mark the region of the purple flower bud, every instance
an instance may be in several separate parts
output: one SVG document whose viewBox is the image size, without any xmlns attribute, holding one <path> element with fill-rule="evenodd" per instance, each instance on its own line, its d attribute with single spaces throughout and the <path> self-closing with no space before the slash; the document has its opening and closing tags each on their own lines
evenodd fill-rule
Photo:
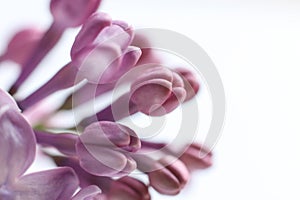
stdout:
<svg viewBox="0 0 300 200">
<path fill-rule="evenodd" d="M 71 52 L 72 61 L 78 69 L 78 77 L 87 79 L 90 83 L 99 84 L 115 81 L 124 71 L 121 65 L 125 63 L 122 60 L 124 56 L 128 51 L 127 49 L 133 38 L 133 31 L 131 26 L 124 22 L 120 21 L 111 21 L 111 18 L 106 14 L 102 13 L 98 13 L 91 16 L 80 31 L 73 45 Z"/>
<path fill-rule="evenodd" d="M 101 176 L 107 176 L 114 175 L 119 176 L 130 173 L 132 171 L 136 168 L 136 164 L 134 160 L 129 156 L 129 152 L 133 152 L 138 150 L 141 146 L 140 141 L 132 130 L 122 125 L 112 122 L 107 122 L 103 121 L 103 122 L 94 123 L 87 127 L 84 131 L 80 136 L 78 141 L 76 145 L 77 153 L 80 163 L 81 167 L 91 174 Z"/>
<path fill-rule="evenodd" d="M 187 168 L 191 171 L 198 169 L 204 169 L 210 167 L 212 164 L 212 154 L 208 149 L 198 144 L 194 143 L 189 146 L 188 147 L 185 152 L 181 155 L 180 160 L 184 163 L 186 164 Z"/>
<path fill-rule="evenodd" d="M 174 70 L 182 77 L 182 78 L 184 82 L 184 87 L 186 91 L 186 96 L 185 101 L 187 101 L 194 97 L 197 93 L 199 91 L 200 85 L 198 80 L 195 76 L 190 70 L 183 68 L 178 68 Z"/>
<path fill-rule="evenodd" d="M 114 43 L 109 44 L 103 44 L 96 46 L 92 48 L 86 48 L 82 50 L 79 56 L 73 61 L 78 70 L 78 75 L 79 79 L 87 79 L 89 83 L 98 84 L 101 80 L 102 77 L 104 77 L 108 70 L 115 71 L 121 63 L 121 59 L 122 53 L 120 47 Z"/>
<path fill-rule="evenodd" d="M 28 58 L 31 54 L 41 39 L 43 35 L 43 32 L 35 28 L 28 28 L 18 32 L 13 36 L 8 45 L 4 56 L 6 60 L 11 60 L 17 63 L 21 66 L 28 60 Z"/>
<path fill-rule="evenodd" d="M 163 115 L 172 111 L 182 102 L 185 97 L 185 91 L 183 87 L 184 85 L 181 77 L 177 74 L 168 69 L 164 67 L 152 67 L 154 68 L 147 69 L 144 74 L 135 80 L 131 87 L 131 101 L 136 104 L 140 111 L 148 115 L 155 116 L 159 116 Z"/>
<path fill-rule="evenodd" d="M 100 4 L 101 0 L 51 0 L 50 7 L 51 12 L 55 21 L 63 26 L 68 27 L 76 27 L 84 23 L 91 14 L 96 11 Z"/>
<path fill-rule="evenodd" d="M 110 26 L 111 24 L 112 19 L 111 18 L 108 14 L 104 13 L 94 13 L 94 14 L 90 16 L 86 22 L 84 24 L 77 36 L 71 50 L 71 55 L 72 59 L 75 59 L 78 53 L 86 46 L 92 44 L 97 36 L 106 26 Z"/>
<path fill-rule="evenodd" d="M 153 188 L 162 194 L 171 195 L 175 195 L 179 193 L 186 184 L 189 179 L 189 174 L 188 170 L 184 164 L 179 160 L 173 161 L 170 165 L 170 159 L 174 159 L 170 157 L 165 157 L 155 164 L 158 169 L 159 170 L 152 171 L 148 173 L 150 184 Z M 165 167 L 163 166 L 168 165 Z"/>
<path fill-rule="evenodd" d="M 132 200 L 150 200 L 151 198 L 149 193 L 148 188 L 144 183 L 134 178 L 130 177 L 126 176 L 128 177 L 123 177 L 115 181 L 112 181 L 110 187 L 108 191 L 104 191 L 108 199 L 113 199 Z"/>
</svg>

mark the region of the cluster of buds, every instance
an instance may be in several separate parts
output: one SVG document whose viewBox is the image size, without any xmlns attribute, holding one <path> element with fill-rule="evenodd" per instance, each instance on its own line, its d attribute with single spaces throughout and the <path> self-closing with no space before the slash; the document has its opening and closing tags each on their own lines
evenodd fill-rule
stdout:
<svg viewBox="0 0 300 200">
<path fill-rule="evenodd" d="M 151 200 L 150 187 L 163 195 L 176 195 L 184 188 L 194 170 L 209 168 L 212 164 L 212 153 L 198 143 L 185 144 L 185 150 L 179 156 L 175 148 L 165 143 L 146 141 L 138 137 L 139 133 L 120 123 L 119 120 L 140 113 L 153 117 L 166 115 L 194 97 L 199 90 L 200 84 L 195 75 L 187 68 L 166 67 L 163 61 L 149 49 L 142 49 L 143 43 L 150 43 L 151 38 L 135 33 L 133 27 L 122 21 L 112 19 L 107 13 L 97 12 L 101 0 L 51 0 L 50 6 L 53 22 L 47 31 L 39 30 L 35 28 L 27 28 L 16 33 L 8 43 L 6 50 L 0 57 L 0 64 L 8 60 L 17 64 L 20 68 L 20 74 L 8 90 L 0 89 L 0 199 L 11 200 L 19 199 L 66 200 L 100 199 L 107 200 L 119 199 L 126 200 Z M 49 80 L 31 94 L 21 99 L 15 99 L 14 96 L 39 64 L 58 42 L 67 28 L 81 27 L 70 51 L 71 59 Z M 119 86 L 119 80 L 134 71 L 126 83 L 130 86 L 127 92 L 105 107 L 89 116 L 84 116 L 79 123 L 74 122 L 74 126 L 63 131 L 61 126 L 49 125 L 48 120 L 62 111 L 75 109 L 81 105 L 112 91 Z M 24 175 L 35 159 L 36 147 L 55 162 L 57 167 L 53 169 Z M 66 96 L 60 106 L 44 106 L 46 101 L 53 93 L 70 88 L 77 88 Z M 148 181 L 143 181 L 131 175 L 135 173 L 140 173 L 148 177 Z M 150 154 L 151 151 L 159 151 L 162 156 L 158 158 Z M 49 147 L 56 148 L 57 152 L 49 151 Z M 118 114 L 113 113 L 117 108 Z"/>
</svg>

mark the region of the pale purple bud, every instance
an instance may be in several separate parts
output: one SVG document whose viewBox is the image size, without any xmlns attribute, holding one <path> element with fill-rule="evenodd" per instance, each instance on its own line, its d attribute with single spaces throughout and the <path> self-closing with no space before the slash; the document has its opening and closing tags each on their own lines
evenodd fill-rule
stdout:
<svg viewBox="0 0 300 200">
<path fill-rule="evenodd" d="M 187 148 L 185 152 L 181 155 L 180 160 L 186 164 L 187 168 L 191 171 L 199 169 L 204 169 L 209 167 L 212 166 L 212 154 L 208 149 L 198 144 L 194 143 L 187 147 Z"/>
<path fill-rule="evenodd" d="M 77 140 L 76 148 L 81 167 L 91 174 L 99 176 L 122 176 L 127 174 L 133 171 L 136 167 L 136 162 L 129 156 L 129 152 L 137 151 L 140 147 L 140 141 L 132 130 L 122 125 L 112 122 L 107 122 L 103 121 L 103 122 L 94 123 L 87 127 L 84 131 L 80 136 L 78 142 Z"/>
<path fill-rule="evenodd" d="M 131 90 L 131 101 L 136 104 L 136 105 L 140 111 L 148 115 L 155 116 L 159 116 L 163 115 L 172 111 L 182 102 L 185 97 L 185 91 L 183 87 L 183 81 L 179 75 L 164 67 L 152 67 L 154 68 L 147 69 L 143 75 L 139 77 L 132 83 Z"/>
<path fill-rule="evenodd" d="M 65 27 L 76 27 L 84 23 L 88 18 L 91 14 L 97 10 L 100 4 L 101 0 L 51 0 L 50 7 L 50 9 L 54 19 L 54 21 L 60 24 Z"/>
<path fill-rule="evenodd" d="M 138 137 L 134 131 L 127 127 L 117 123 L 108 121 L 100 121 L 102 122 L 97 122 L 90 125 L 85 128 L 84 132 L 80 136 L 80 140 L 86 144 L 91 144 L 100 145 L 103 147 L 109 147 L 120 148 L 127 151 L 134 152 L 141 148 L 141 143 Z"/>
<path fill-rule="evenodd" d="M 23 66 L 30 56 L 43 36 L 43 32 L 35 28 L 27 28 L 18 32 L 13 36 L 8 45 L 6 49 L 5 56 L 4 54 L 5 59 L 11 60 L 17 63 L 21 66 Z"/>
<path fill-rule="evenodd" d="M 83 52 L 82 50 L 80 56 L 77 57 L 74 64 L 78 69 L 78 76 L 82 78 L 87 79 L 89 83 L 98 84 L 101 80 L 102 77 L 105 77 L 105 74 L 117 69 L 121 62 L 121 57 L 122 53 L 120 47 L 113 43 L 111 44 L 104 44 L 96 46 L 94 49 L 86 48 Z"/>
<path fill-rule="evenodd" d="M 93 13 L 95 14 L 91 15 L 85 23 L 76 37 L 73 45 L 71 51 L 71 55 L 72 59 L 75 59 L 78 53 L 85 47 L 93 43 L 97 36 L 106 26 L 110 26 L 111 24 L 112 19 L 111 18 L 108 14 L 104 13 Z"/>
</svg>

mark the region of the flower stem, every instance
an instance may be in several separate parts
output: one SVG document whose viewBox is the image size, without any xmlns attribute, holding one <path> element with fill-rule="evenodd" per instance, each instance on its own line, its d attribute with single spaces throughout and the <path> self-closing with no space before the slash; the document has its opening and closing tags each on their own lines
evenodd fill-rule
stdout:
<svg viewBox="0 0 300 200">
<path fill-rule="evenodd" d="M 97 121 L 117 121 L 134 114 L 138 112 L 138 108 L 137 107 L 129 98 L 129 93 L 127 93 L 118 98 L 117 100 L 107 107 L 99 112 L 94 116 L 94 115 L 84 119 L 80 124 L 81 126 L 85 127 L 90 124 Z"/>
<path fill-rule="evenodd" d="M 77 72 L 76 68 L 71 64 L 73 63 L 68 63 L 70 64 L 65 65 L 59 72 L 46 83 L 41 87 L 33 93 L 24 99 L 18 102 L 19 107 L 23 110 L 25 110 L 38 102 L 43 99 L 57 91 L 65 89 L 72 87 L 75 83 L 76 74 Z"/>
<path fill-rule="evenodd" d="M 58 42 L 62 35 L 65 29 L 65 28 L 60 25 L 57 23 L 53 22 L 52 24 L 42 38 L 35 49 L 34 50 L 31 55 L 22 67 L 22 71 L 18 78 L 11 88 L 9 92 L 11 93 L 9 94 L 15 94 L 20 86 L 28 77 L 34 70 L 42 60 Z"/>
<path fill-rule="evenodd" d="M 34 132 L 38 143 L 45 146 L 50 146 L 54 147 L 62 153 L 69 156 L 75 156 L 76 154 L 76 152 L 75 145 L 77 141 L 78 135 L 70 133 L 60 133 L 58 134 L 41 131 L 35 130 Z"/>
</svg>

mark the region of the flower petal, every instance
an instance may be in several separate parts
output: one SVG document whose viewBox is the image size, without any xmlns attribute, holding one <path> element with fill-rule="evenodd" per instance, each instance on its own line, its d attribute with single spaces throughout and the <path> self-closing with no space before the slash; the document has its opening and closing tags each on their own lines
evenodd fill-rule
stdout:
<svg viewBox="0 0 300 200">
<path fill-rule="evenodd" d="M 71 168 L 67 167 L 64 167 L 51 170 L 29 174 L 25 176 L 21 177 L 21 178 L 13 188 L 18 195 L 16 199 L 24 199 L 31 200 L 35 199 L 42 200 L 69 200 L 76 190 L 78 186 L 79 182 L 77 177 L 75 173 Z"/>
<path fill-rule="evenodd" d="M 0 186 L 4 183 L 10 182 L 11 183 L 15 181 L 15 179 L 23 174 L 33 162 L 35 155 L 36 142 L 33 131 L 28 123 L 18 111 L 9 107 L 0 107 L 0 170 Z"/>
<path fill-rule="evenodd" d="M 8 106 L 13 108 L 17 110 L 19 110 L 19 109 L 14 99 L 5 91 L 1 89 L 0 90 L 0 108 L 4 106 Z"/>
<path fill-rule="evenodd" d="M 71 200 L 86 200 L 98 197 L 101 193 L 101 189 L 95 185 L 91 185 L 89 186 L 84 188 L 79 191 Z M 101 199 L 100 196 L 99 198 Z"/>
</svg>

